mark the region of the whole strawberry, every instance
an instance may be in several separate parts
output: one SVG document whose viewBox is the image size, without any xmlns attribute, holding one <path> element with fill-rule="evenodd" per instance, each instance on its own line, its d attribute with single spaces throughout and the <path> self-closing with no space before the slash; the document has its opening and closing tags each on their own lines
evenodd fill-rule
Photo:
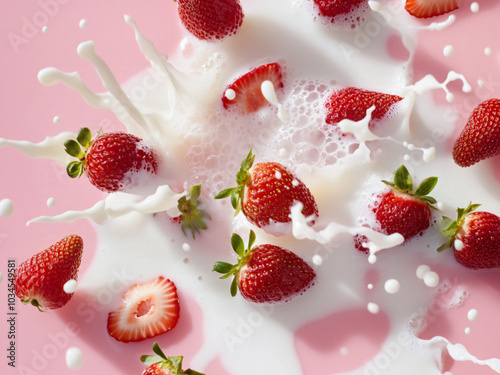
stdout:
<svg viewBox="0 0 500 375">
<path fill-rule="evenodd" d="M 254 165 L 255 156 L 251 151 L 242 162 L 241 167 L 237 175 L 237 187 L 226 189 L 218 193 L 215 198 L 220 199 L 230 197 L 237 214 L 241 210 L 249 221 L 258 227 L 275 234 L 282 234 L 283 228 L 278 228 L 272 224 L 286 224 L 291 223 L 291 208 L 297 201 L 303 204 L 302 214 L 307 217 L 312 216 L 318 216 L 318 209 L 314 198 L 305 184 L 298 179 L 281 164 L 273 162 L 258 163 Z"/>
<path fill-rule="evenodd" d="M 456 164 L 462 167 L 468 167 L 480 161 L 500 154 L 500 99 L 489 99 L 476 107 L 472 112 L 464 128 L 453 146 L 453 158 Z"/>
<path fill-rule="evenodd" d="M 234 34 L 238 31 L 242 24 L 244 16 L 239 0 L 178 0 L 178 12 L 181 21 L 188 31 L 200 40 L 216 40 L 224 38 Z"/>
<path fill-rule="evenodd" d="M 134 172 L 145 171 L 156 175 L 158 167 L 158 158 L 155 152 L 146 146 L 140 138 L 124 132 L 116 132 L 100 134 L 93 140 L 90 130 L 86 128 L 81 128 L 75 140 L 66 140 L 65 145 L 66 152 L 79 160 L 68 163 L 67 174 L 73 178 L 80 177 L 84 172 L 91 183 L 99 189 L 106 192 L 125 191 L 136 184 L 133 179 Z"/>
<path fill-rule="evenodd" d="M 83 248 L 83 241 L 81 237 L 77 235 L 69 235 L 50 247 L 20 264 L 15 271 L 15 293 L 20 300 L 24 303 L 29 303 L 36 307 L 41 311 L 61 308 L 71 300 L 73 294 L 64 291 L 64 284 L 70 280 L 76 280 L 79 266 L 80 266 Z"/>
<path fill-rule="evenodd" d="M 325 103 L 325 107 L 327 111 L 326 118 L 326 123 L 334 125 L 345 119 L 353 121 L 360 121 L 366 117 L 367 110 L 373 106 L 376 106 L 371 115 L 371 120 L 369 124 L 371 128 L 388 113 L 395 104 L 404 98 L 394 95 L 359 89 L 354 87 L 349 87 L 333 92 Z"/>
<path fill-rule="evenodd" d="M 277 246 L 266 244 L 252 247 L 255 241 L 255 233 L 251 230 L 249 238 L 249 243 L 246 249 L 243 241 L 239 235 L 233 234 L 231 241 L 232 246 L 238 257 L 238 263 L 234 265 L 224 262 L 215 262 L 214 271 L 224 274 L 221 278 L 225 279 L 234 275 L 231 287 L 231 295 L 236 296 L 238 288 L 243 297 L 251 302 L 264 303 L 287 302 L 304 292 L 313 285 L 316 275 L 314 271 L 302 258 L 287 250 Z"/>
<path fill-rule="evenodd" d="M 190 369 L 182 370 L 182 366 L 183 356 L 173 356 L 167 357 L 160 348 L 156 341 L 153 344 L 153 351 L 156 355 L 144 355 L 140 358 L 142 362 L 149 366 L 144 370 L 143 375 L 205 375 L 198 372 Z"/>
<path fill-rule="evenodd" d="M 314 0 L 314 2 L 319 9 L 319 14 L 322 16 L 332 18 L 336 17 L 342 14 L 347 14 L 359 7 L 362 3 L 367 3 L 367 0 Z"/>
<path fill-rule="evenodd" d="M 400 233 L 407 240 L 413 237 L 429 227 L 432 215 L 431 211 L 432 205 L 436 203 L 436 200 L 428 195 L 434 188 L 438 181 L 438 177 L 430 177 L 423 180 L 418 187 L 414 190 L 411 176 L 406 168 L 403 164 L 394 172 L 394 182 L 382 181 L 392 189 L 382 195 L 381 199 L 376 206 L 372 210 L 381 231 L 386 234 Z"/>
<path fill-rule="evenodd" d="M 450 247 L 452 248 L 456 259 L 459 263 L 468 268 L 475 269 L 479 269 L 500 268 L 500 217 L 494 214 L 482 211 L 474 212 L 480 205 L 470 203 L 467 208 L 457 208 L 457 219 L 453 221 L 449 217 L 444 217 L 441 226 L 441 235 L 450 239 L 437 250 L 440 251 Z"/>
</svg>

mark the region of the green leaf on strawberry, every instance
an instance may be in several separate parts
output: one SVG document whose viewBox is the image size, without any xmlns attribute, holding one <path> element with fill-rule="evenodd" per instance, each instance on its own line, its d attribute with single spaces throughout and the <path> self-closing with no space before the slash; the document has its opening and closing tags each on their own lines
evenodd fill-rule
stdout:
<svg viewBox="0 0 500 375">
<path fill-rule="evenodd" d="M 457 220 L 452 220 L 451 218 L 444 216 L 441 223 L 440 228 L 440 234 L 444 237 L 449 239 L 436 250 L 440 252 L 451 247 L 455 241 L 458 230 L 461 228 L 465 217 L 469 214 L 476 210 L 481 204 L 473 204 L 471 201 L 466 208 L 457 208 Z"/>
<path fill-rule="evenodd" d="M 144 373 L 145 374 L 157 374 L 162 373 L 166 374 L 183 375 L 204 375 L 204 374 L 191 369 L 183 370 L 182 369 L 183 356 L 171 356 L 167 357 L 155 341 L 152 348 L 155 355 L 142 355 L 140 358 L 141 361 L 148 366 Z M 157 371 L 158 367 L 162 371 Z"/>
<path fill-rule="evenodd" d="M 188 195 L 182 196 L 178 201 L 177 207 L 181 214 L 179 217 L 181 224 L 181 229 L 186 236 L 189 229 L 194 240 L 196 235 L 207 228 L 205 221 L 210 219 L 210 215 L 200 207 L 202 203 L 200 199 L 201 191 L 201 185 L 196 185 L 191 187 Z"/>
</svg>

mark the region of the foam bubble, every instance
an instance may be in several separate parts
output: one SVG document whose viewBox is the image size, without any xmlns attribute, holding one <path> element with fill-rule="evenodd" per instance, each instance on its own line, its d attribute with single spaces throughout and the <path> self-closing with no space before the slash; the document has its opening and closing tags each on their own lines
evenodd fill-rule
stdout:
<svg viewBox="0 0 500 375">
<path fill-rule="evenodd" d="M 368 311 L 373 314 L 377 314 L 380 310 L 379 305 L 375 303 L 371 302 L 367 304 L 367 307 Z"/>
<path fill-rule="evenodd" d="M 470 321 L 474 321 L 477 320 L 478 316 L 478 310 L 476 309 L 470 309 L 468 312 L 467 316 Z"/>
<path fill-rule="evenodd" d="M 390 294 L 394 294 L 400 291 L 400 284 L 398 280 L 394 279 L 390 279 L 385 282 L 384 287 L 385 291 Z"/>
</svg>

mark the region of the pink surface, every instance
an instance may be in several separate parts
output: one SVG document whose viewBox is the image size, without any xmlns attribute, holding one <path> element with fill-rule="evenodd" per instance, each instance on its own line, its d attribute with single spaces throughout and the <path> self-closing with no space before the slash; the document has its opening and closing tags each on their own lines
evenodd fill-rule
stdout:
<svg viewBox="0 0 500 375">
<path fill-rule="evenodd" d="M 135 43 L 132 29 L 123 22 L 123 14 L 132 14 L 145 35 L 164 53 L 171 53 L 180 34 L 176 14 L 176 4 L 170 0 L 141 2 L 130 0 L 85 1 L 55 0 L 9 2 L 1 16 L 2 37 L 0 41 L 2 56 L 1 83 L 0 88 L 2 97 L 0 138 L 38 141 L 62 131 L 76 131 L 84 124 L 102 125 L 106 130 L 120 127 L 113 113 L 91 108 L 76 93 L 61 85 L 48 88 L 38 83 L 37 72 L 50 65 L 66 71 L 78 71 L 90 88 L 100 91 L 104 90 L 91 65 L 77 56 L 76 46 L 85 40 L 95 40 L 97 52 L 109 65 L 121 83 L 148 65 Z M 0 217 L 0 269 L 5 279 L 0 285 L 0 347 L 8 349 L 7 296 L 7 259 L 16 259 L 18 263 L 55 242 L 67 234 L 77 232 L 85 238 L 86 247 L 81 272 L 85 272 L 91 262 L 96 240 L 91 226 L 85 221 L 57 225 L 36 223 L 27 227 L 25 222 L 37 216 L 90 207 L 102 195 L 85 180 L 73 181 L 66 178 L 64 169 L 53 161 L 33 160 L 13 149 L 0 149 L 0 199 L 9 198 L 14 202 L 14 214 L 9 218 Z M 140 355 L 150 352 L 151 342 L 123 345 L 112 341 L 105 332 L 106 311 L 80 293 L 60 312 L 42 314 L 17 302 L 16 331 L 16 369 L 9 367 L 4 349 L 0 364 L 1 374 L 68 374 L 74 372 L 66 367 L 64 357 L 67 346 L 77 346 L 84 351 L 84 364 L 78 373 L 142 373 L 143 365 L 137 360 Z M 458 22 L 442 32 L 422 31 L 421 42 L 426 48 L 416 54 L 415 79 L 432 72 L 442 82 L 450 68 L 466 75 L 473 88 L 473 94 L 462 94 L 458 85 L 452 84 L 462 123 L 474 106 L 484 99 L 500 95 L 499 42 L 490 35 L 497 34 L 500 3 L 496 0 L 480 0 L 480 15 L 470 13 L 470 1 L 466 0 L 457 14 Z M 359 311 L 329 317 L 300 329 L 297 338 L 297 347 L 303 364 L 306 356 L 313 362 L 303 366 L 307 374 L 316 373 L 320 363 L 335 360 L 339 365 L 327 367 L 327 374 L 353 369 L 355 363 L 365 362 L 376 353 L 374 346 L 383 340 L 388 324 L 382 315 L 365 320 L 367 313 Z M 429 324 L 422 337 L 429 338 L 436 334 L 444 335 L 453 342 L 462 342 L 474 353 L 482 358 L 500 357 L 500 343 L 496 312 L 500 309 L 500 276 L 498 272 L 475 274 L 464 272 L 454 276 L 453 280 L 471 287 L 472 292 L 466 304 L 461 309 L 446 311 L 440 310 L 427 318 Z M 194 301 L 184 300 L 181 308 L 187 313 L 177 330 L 159 340 L 186 357 L 186 368 L 201 344 L 195 337 L 202 329 L 199 317 L 201 311 Z M 450 360 L 450 366 L 454 374 L 493 374 L 487 367 L 463 363 L 453 365 Z M 350 358 L 343 358 L 338 353 L 345 340 L 353 340 L 363 351 Z M 318 347 L 315 339 L 325 324 L 340 333 L 333 341 L 323 338 L 325 346 Z M 222 375 L 221 362 L 217 360 L 201 371 Z M 470 308 L 478 308 L 481 315 L 479 321 L 469 322 L 465 315 Z M 444 57 L 442 51 L 445 44 L 452 44 L 456 49 L 451 57 Z M 371 323 L 379 326 L 380 331 L 360 339 Z M 500 177 L 499 158 L 487 162 Z M 48 197 L 55 197 L 56 207 L 46 207 Z M 88 21 L 87 27 L 81 30 L 78 25 L 81 18 Z M 436 92 L 436 101 L 444 103 L 444 93 Z M 395 57 L 405 57 L 398 54 L 398 41 L 394 40 Z M 491 46 L 492 56 L 486 56 L 482 50 Z M 485 80 L 486 86 L 481 88 L 477 84 L 478 79 Z M 60 116 L 60 123 L 53 124 L 53 116 Z M 465 336 L 464 327 L 470 327 L 472 333 Z M 42 31 L 43 24 L 48 27 L 47 32 Z"/>
</svg>

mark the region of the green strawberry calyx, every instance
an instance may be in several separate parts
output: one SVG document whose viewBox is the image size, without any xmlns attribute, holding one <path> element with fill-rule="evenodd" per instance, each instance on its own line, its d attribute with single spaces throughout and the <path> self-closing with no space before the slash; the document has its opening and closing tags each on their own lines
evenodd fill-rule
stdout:
<svg viewBox="0 0 500 375">
<path fill-rule="evenodd" d="M 440 234 L 444 237 L 449 239 L 437 249 L 438 253 L 452 246 L 460 229 L 462 228 L 463 222 L 466 216 L 477 209 L 481 204 L 473 204 L 471 201 L 466 208 L 457 208 L 457 220 L 452 220 L 451 218 L 444 216 L 441 223 L 440 228 Z"/>
<path fill-rule="evenodd" d="M 213 266 L 213 270 L 224 275 L 219 278 L 224 279 L 234 276 L 231 284 L 230 291 L 233 297 L 237 294 L 238 288 L 238 278 L 241 268 L 249 262 L 256 238 L 256 236 L 253 230 L 250 230 L 248 245 L 246 248 L 242 238 L 234 232 L 231 238 L 231 244 L 234 251 L 238 256 L 237 264 L 234 265 L 226 262 L 215 262 Z"/>
<path fill-rule="evenodd" d="M 172 374 L 181 375 L 204 375 L 204 374 L 190 369 L 182 370 L 182 366 L 183 356 L 173 356 L 167 357 L 160 348 L 156 341 L 153 344 L 153 351 L 156 355 L 144 355 L 139 358 L 145 365 L 149 366 L 157 363 L 161 363 L 161 369 L 168 369 Z"/>
<path fill-rule="evenodd" d="M 84 173 L 86 164 L 86 154 L 92 142 L 92 132 L 87 128 L 85 127 L 80 129 L 77 135 L 76 140 L 72 139 L 68 139 L 64 144 L 65 149 L 66 153 L 73 157 L 77 158 L 78 160 L 70 162 L 67 166 L 66 170 L 68 175 L 72 178 L 80 177 Z"/>
<path fill-rule="evenodd" d="M 419 184 L 415 190 L 414 189 L 412 178 L 407 168 L 402 164 L 394 173 L 394 180 L 393 182 L 382 180 L 383 183 L 398 191 L 419 199 L 425 202 L 432 210 L 437 208 L 433 205 L 437 203 L 436 199 L 428 195 L 432 192 L 438 181 L 438 177 L 429 177 L 425 179 Z"/>
<path fill-rule="evenodd" d="M 200 233 L 202 229 L 206 231 L 207 227 L 205 220 L 210 220 L 210 215 L 200 207 L 202 203 L 200 199 L 201 191 L 201 185 L 196 185 L 191 187 L 188 194 L 183 196 L 178 200 L 178 204 L 177 206 L 180 212 L 181 228 L 184 234 L 187 236 L 187 230 L 191 232 L 193 239 L 195 239 L 196 234 Z"/>
<path fill-rule="evenodd" d="M 245 188 L 251 183 L 251 175 L 249 171 L 253 164 L 256 156 L 252 154 L 252 150 L 251 149 L 246 158 L 242 161 L 240 169 L 237 174 L 236 177 L 237 186 L 233 188 L 228 188 L 221 191 L 215 196 L 215 199 L 221 199 L 231 197 L 231 203 L 233 207 L 236 211 L 235 216 L 241 211 L 242 204 L 244 197 L 245 192 Z"/>
</svg>

